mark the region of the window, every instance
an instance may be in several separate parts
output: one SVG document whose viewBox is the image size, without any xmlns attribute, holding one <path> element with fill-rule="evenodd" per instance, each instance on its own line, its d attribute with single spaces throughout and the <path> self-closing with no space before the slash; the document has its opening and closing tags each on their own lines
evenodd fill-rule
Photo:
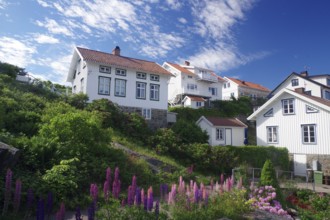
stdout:
<svg viewBox="0 0 330 220">
<path fill-rule="evenodd" d="M 146 83 L 138 82 L 136 84 L 136 98 L 139 99 L 146 99 Z"/>
<path fill-rule="evenodd" d="M 273 108 L 269 109 L 264 115 L 264 117 L 272 117 L 273 115 Z"/>
<path fill-rule="evenodd" d="M 272 127 L 267 127 L 267 143 L 278 143 L 278 134 L 277 127 L 275 126 L 270 126 Z"/>
<path fill-rule="evenodd" d="M 111 71 L 111 67 L 107 66 L 100 66 L 99 68 L 99 72 L 104 73 L 109 73 L 110 75 Z"/>
<path fill-rule="evenodd" d="M 291 82 L 292 86 L 298 86 L 299 84 L 299 83 L 298 79 L 292 79 Z"/>
<path fill-rule="evenodd" d="M 137 71 L 136 75 L 138 79 L 146 79 L 146 73 L 138 72 Z"/>
<path fill-rule="evenodd" d="M 325 99 L 330 100 L 330 91 L 325 91 Z"/>
<path fill-rule="evenodd" d="M 209 91 L 213 96 L 217 96 L 218 95 L 217 90 L 217 88 L 211 87 L 209 87 Z"/>
<path fill-rule="evenodd" d="M 303 143 L 306 144 L 316 144 L 316 125 L 310 124 L 312 125 L 302 125 L 302 133 Z"/>
<path fill-rule="evenodd" d="M 142 115 L 145 119 L 150 120 L 151 118 L 151 109 L 147 109 L 143 108 L 142 111 Z"/>
<path fill-rule="evenodd" d="M 224 129 L 222 128 L 217 128 L 216 131 L 216 140 L 224 140 Z"/>
<path fill-rule="evenodd" d="M 151 74 L 150 76 L 150 80 L 153 81 L 159 81 L 159 75 L 157 75 Z"/>
<path fill-rule="evenodd" d="M 190 90 L 197 90 L 197 85 L 196 84 L 192 84 L 188 83 L 187 85 L 187 89 Z"/>
<path fill-rule="evenodd" d="M 290 114 L 294 114 L 295 113 L 294 104 L 294 99 L 284 99 L 286 100 L 282 100 L 282 104 L 283 112 L 284 115 Z"/>
<path fill-rule="evenodd" d="M 126 70 L 122 69 L 116 69 L 116 75 L 125 76 L 126 76 Z"/>
<path fill-rule="evenodd" d="M 154 84 L 150 84 L 150 100 L 160 101 L 159 100 L 159 87 L 161 86 Z"/>
<path fill-rule="evenodd" d="M 110 84 L 111 78 L 107 77 L 105 77 L 99 76 L 98 89 L 98 94 L 103 95 L 110 95 Z"/>
<path fill-rule="evenodd" d="M 80 92 L 84 92 L 84 79 L 83 77 L 80 81 Z"/>
<path fill-rule="evenodd" d="M 198 101 L 197 100 L 196 105 L 197 107 L 201 107 L 202 106 L 202 102 Z"/>
<path fill-rule="evenodd" d="M 192 76 L 188 76 L 188 78 L 194 78 Z"/>
<path fill-rule="evenodd" d="M 319 110 L 311 106 L 307 105 L 306 106 L 306 113 L 315 113 L 319 112 Z"/>
<path fill-rule="evenodd" d="M 327 86 L 330 86 L 330 78 L 327 78 Z"/>
<path fill-rule="evenodd" d="M 115 96 L 125 97 L 126 95 L 126 80 L 119 79 L 115 79 Z"/>
<path fill-rule="evenodd" d="M 224 87 L 226 90 L 227 85 L 225 82 Z"/>
</svg>

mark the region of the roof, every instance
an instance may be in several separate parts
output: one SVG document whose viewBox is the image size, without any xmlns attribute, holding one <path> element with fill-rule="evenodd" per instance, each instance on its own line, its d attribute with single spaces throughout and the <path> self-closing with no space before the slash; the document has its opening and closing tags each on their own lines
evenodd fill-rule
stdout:
<svg viewBox="0 0 330 220">
<path fill-rule="evenodd" d="M 197 121 L 199 121 L 204 118 L 205 119 L 210 122 L 213 126 L 221 126 L 238 127 L 247 127 L 247 125 L 246 125 L 242 122 L 236 118 L 232 118 L 214 117 L 207 117 L 203 116 Z"/>
<path fill-rule="evenodd" d="M 327 86 L 323 84 L 313 80 L 312 78 L 316 78 L 322 75 L 306 76 L 308 77 L 302 76 L 302 75 L 295 72 L 292 72 L 289 76 L 284 79 L 277 87 L 270 92 L 270 94 L 271 96 L 274 92 L 275 91 L 283 84 L 292 76 L 294 75 L 302 78 L 311 82 L 315 83 L 317 85 L 322 86 L 320 87 L 330 88 L 330 87 Z M 327 75 L 323 75 L 321 76 L 325 76 Z"/>
<path fill-rule="evenodd" d="M 191 96 L 185 96 L 191 99 L 191 101 L 196 101 L 205 102 L 205 99 L 201 98 L 203 97 Z"/>
<path fill-rule="evenodd" d="M 172 74 L 156 63 L 155 62 L 138 59 L 132 58 L 127 57 L 119 55 L 115 55 L 108 53 L 77 47 L 77 50 L 83 58 L 84 60 L 94 62 L 106 64 L 111 65 L 115 65 L 120 67 L 136 69 L 136 70 L 154 73 L 167 75 L 172 76 Z"/>
<path fill-rule="evenodd" d="M 259 84 L 254 83 L 234 78 L 226 77 L 237 84 L 242 87 L 253 88 L 251 89 L 261 90 L 266 92 L 270 92 L 271 91 L 267 88 Z"/>
<path fill-rule="evenodd" d="M 278 99 L 282 94 L 286 93 L 301 99 L 314 105 L 327 110 L 328 111 L 330 111 L 330 101 L 319 97 L 309 95 L 299 92 L 290 90 L 285 88 L 271 98 L 247 118 L 249 120 L 255 120 L 257 116 L 258 115 L 263 112 L 266 108 Z"/>
<path fill-rule="evenodd" d="M 179 65 L 174 63 L 167 62 L 167 63 L 181 72 L 186 74 L 188 75 L 195 76 L 195 75 L 194 73 Z"/>
</svg>

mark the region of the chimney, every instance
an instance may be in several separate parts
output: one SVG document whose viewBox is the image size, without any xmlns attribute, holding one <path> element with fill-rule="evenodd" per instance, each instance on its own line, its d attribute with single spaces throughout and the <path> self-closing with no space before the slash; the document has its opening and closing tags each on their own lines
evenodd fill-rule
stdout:
<svg viewBox="0 0 330 220">
<path fill-rule="evenodd" d="M 243 82 L 241 83 L 245 85 L 245 81 L 241 81 Z"/>
<path fill-rule="evenodd" d="M 305 93 L 305 88 L 301 87 L 302 88 L 297 88 L 296 87 L 295 92 L 303 94 Z"/>
<path fill-rule="evenodd" d="M 190 62 L 189 61 L 185 61 L 185 65 L 188 66 L 190 66 Z"/>
<path fill-rule="evenodd" d="M 308 72 L 307 71 L 303 71 L 299 74 L 303 77 L 308 77 Z"/>
<path fill-rule="evenodd" d="M 113 55 L 120 56 L 120 48 L 121 47 L 117 46 L 113 49 L 112 53 Z"/>
</svg>

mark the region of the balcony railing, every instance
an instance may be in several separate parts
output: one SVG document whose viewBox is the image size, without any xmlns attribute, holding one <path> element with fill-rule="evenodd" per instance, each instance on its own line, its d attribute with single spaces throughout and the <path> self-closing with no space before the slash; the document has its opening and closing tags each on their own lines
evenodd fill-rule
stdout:
<svg viewBox="0 0 330 220">
<path fill-rule="evenodd" d="M 218 82 L 218 77 L 213 75 L 209 73 L 199 73 L 197 79 L 198 80 L 202 80 L 212 82 Z"/>
</svg>

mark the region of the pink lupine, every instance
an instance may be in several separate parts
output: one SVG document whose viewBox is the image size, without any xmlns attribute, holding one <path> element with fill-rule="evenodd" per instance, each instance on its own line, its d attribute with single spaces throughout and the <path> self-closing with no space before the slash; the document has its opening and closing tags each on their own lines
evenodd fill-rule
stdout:
<svg viewBox="0 0 330 220">
<path fill-rule="evenodd" d="M 141 194 L 141 202 L 144 202 L 145 194 L 144 189 L 142 187 Z"/>
</svg>

